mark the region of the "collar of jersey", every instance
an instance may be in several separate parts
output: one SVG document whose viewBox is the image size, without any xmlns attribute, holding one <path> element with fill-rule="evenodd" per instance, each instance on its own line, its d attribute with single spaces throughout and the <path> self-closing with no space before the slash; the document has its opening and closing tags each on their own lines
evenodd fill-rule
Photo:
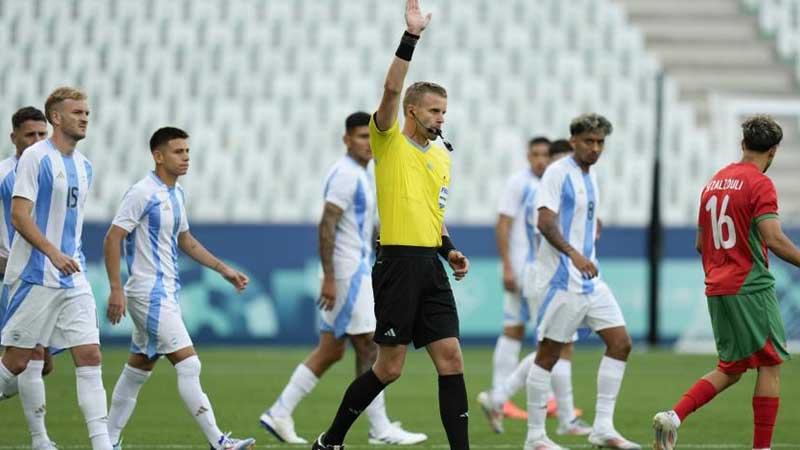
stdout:
<svg viewBox="0 0 800 450">
<path fill-rule="evenodd" d="M 423 153 L 425 153 L 430 149 L 432 145 L 431 141 L 428 142 L 427 146 L 423 147 L 413 140 L 404 135 L 403 136 L 407 141 L 409 143 L 417 149 Z"/>
<path fill-rule="evenodd" d="M 165 183 L 156 175 L 154 171 L 151 171 L 147 173 L 155 180 L 158 185 L 165 188 L 169 190 L 173 190 L 174 188 L 175 187 L 170 187 Z"/>
<path fill-rule="evenodd" d="M 358 168 L 366 171 L 366 167 L 361 166 L 357 161 L 348 154 L 345 154 L 345 158 L 353 165 Z"/>
<path fill-rule="evenodd" d="M 62 152 L 57 148 L 55 147 L 50 138 L 49 138 L 45 140 L 49 147 L 53 150 L 59 153 L 62 157 L 70 159 L 74 156 L 74 151 L 72 155 L 67 155 Z"/>
</svg>

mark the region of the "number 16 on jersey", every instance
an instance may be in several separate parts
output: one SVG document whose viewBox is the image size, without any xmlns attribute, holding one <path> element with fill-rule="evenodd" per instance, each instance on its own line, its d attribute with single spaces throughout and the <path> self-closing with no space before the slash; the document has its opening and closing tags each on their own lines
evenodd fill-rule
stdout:
<svg viewBox="0 0 800 450">
<path fill-rule="evenodd" d="M 717 195 L 713 195 L 708 200 L 705 206 L 705 210 L 709 212 L 711 216 L 711 226 L 714 244 L 715 249 L 732 249 L 736 244 L 736 233 L 733 219 L 725 213 L 729 202 L 729 195 L 723 196 L 721 207 L 717 213 L 718 199 Z M 722 239 L 724 235 L 728 235 L 726 239 Z"/>
</svg>

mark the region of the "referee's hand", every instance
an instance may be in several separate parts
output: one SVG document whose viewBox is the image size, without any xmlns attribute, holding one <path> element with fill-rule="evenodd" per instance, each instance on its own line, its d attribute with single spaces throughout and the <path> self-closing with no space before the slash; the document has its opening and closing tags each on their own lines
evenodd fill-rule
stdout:
<svg viewBox="0 0 800 450">
<path fill-rule="evenodd" d="M 458 282 L 462 279 L 467 275 L 469 268 L 469 260 L 464 254 L 457 250 L 452 250 L 448 255 L 448 262 L 451 268 L 453 269 L 455 278 Z"/>
<path fill-rule="evenodd" d="M 320 296 L 317 303 L 320 310 L 331 311 L 334 307 L 335 303 L 336 291 L 335 280 L 331 275 L 323 277 Z"/>
</svg>

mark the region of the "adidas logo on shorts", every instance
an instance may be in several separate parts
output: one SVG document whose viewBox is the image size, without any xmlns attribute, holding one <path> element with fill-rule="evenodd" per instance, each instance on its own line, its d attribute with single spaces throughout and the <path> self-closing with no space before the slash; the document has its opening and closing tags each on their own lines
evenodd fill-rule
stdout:
<svg viewBox="0 0 800 450">
<path fill-rule="evenodd" d="M 396 334 L 393 328 L 391 328 L 383 334 L 385 335 L 383 336 L 396 337 Z"/>
</svg>

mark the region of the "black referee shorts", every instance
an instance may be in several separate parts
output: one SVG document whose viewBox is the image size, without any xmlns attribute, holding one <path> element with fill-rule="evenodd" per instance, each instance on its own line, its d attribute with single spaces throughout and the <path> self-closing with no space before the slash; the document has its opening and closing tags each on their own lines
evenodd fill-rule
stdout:
<svg viewBox="0 0 800 450">
<path fill-rule="evenodd" d="M 372 270 L 372 279 L 375 304 L 376 328 L 374 335 L 374 341 L 379 344 L 392 345 L 406 345 L 413 341 L 414 347 L 419 348 L 438 340 L 451 337 L 459 337 L 459 321 L 454 298 L 447 274 L 434 248 L 406 246 L 383 246 L 379 248 L 376 262 Z"/>
</svg>

